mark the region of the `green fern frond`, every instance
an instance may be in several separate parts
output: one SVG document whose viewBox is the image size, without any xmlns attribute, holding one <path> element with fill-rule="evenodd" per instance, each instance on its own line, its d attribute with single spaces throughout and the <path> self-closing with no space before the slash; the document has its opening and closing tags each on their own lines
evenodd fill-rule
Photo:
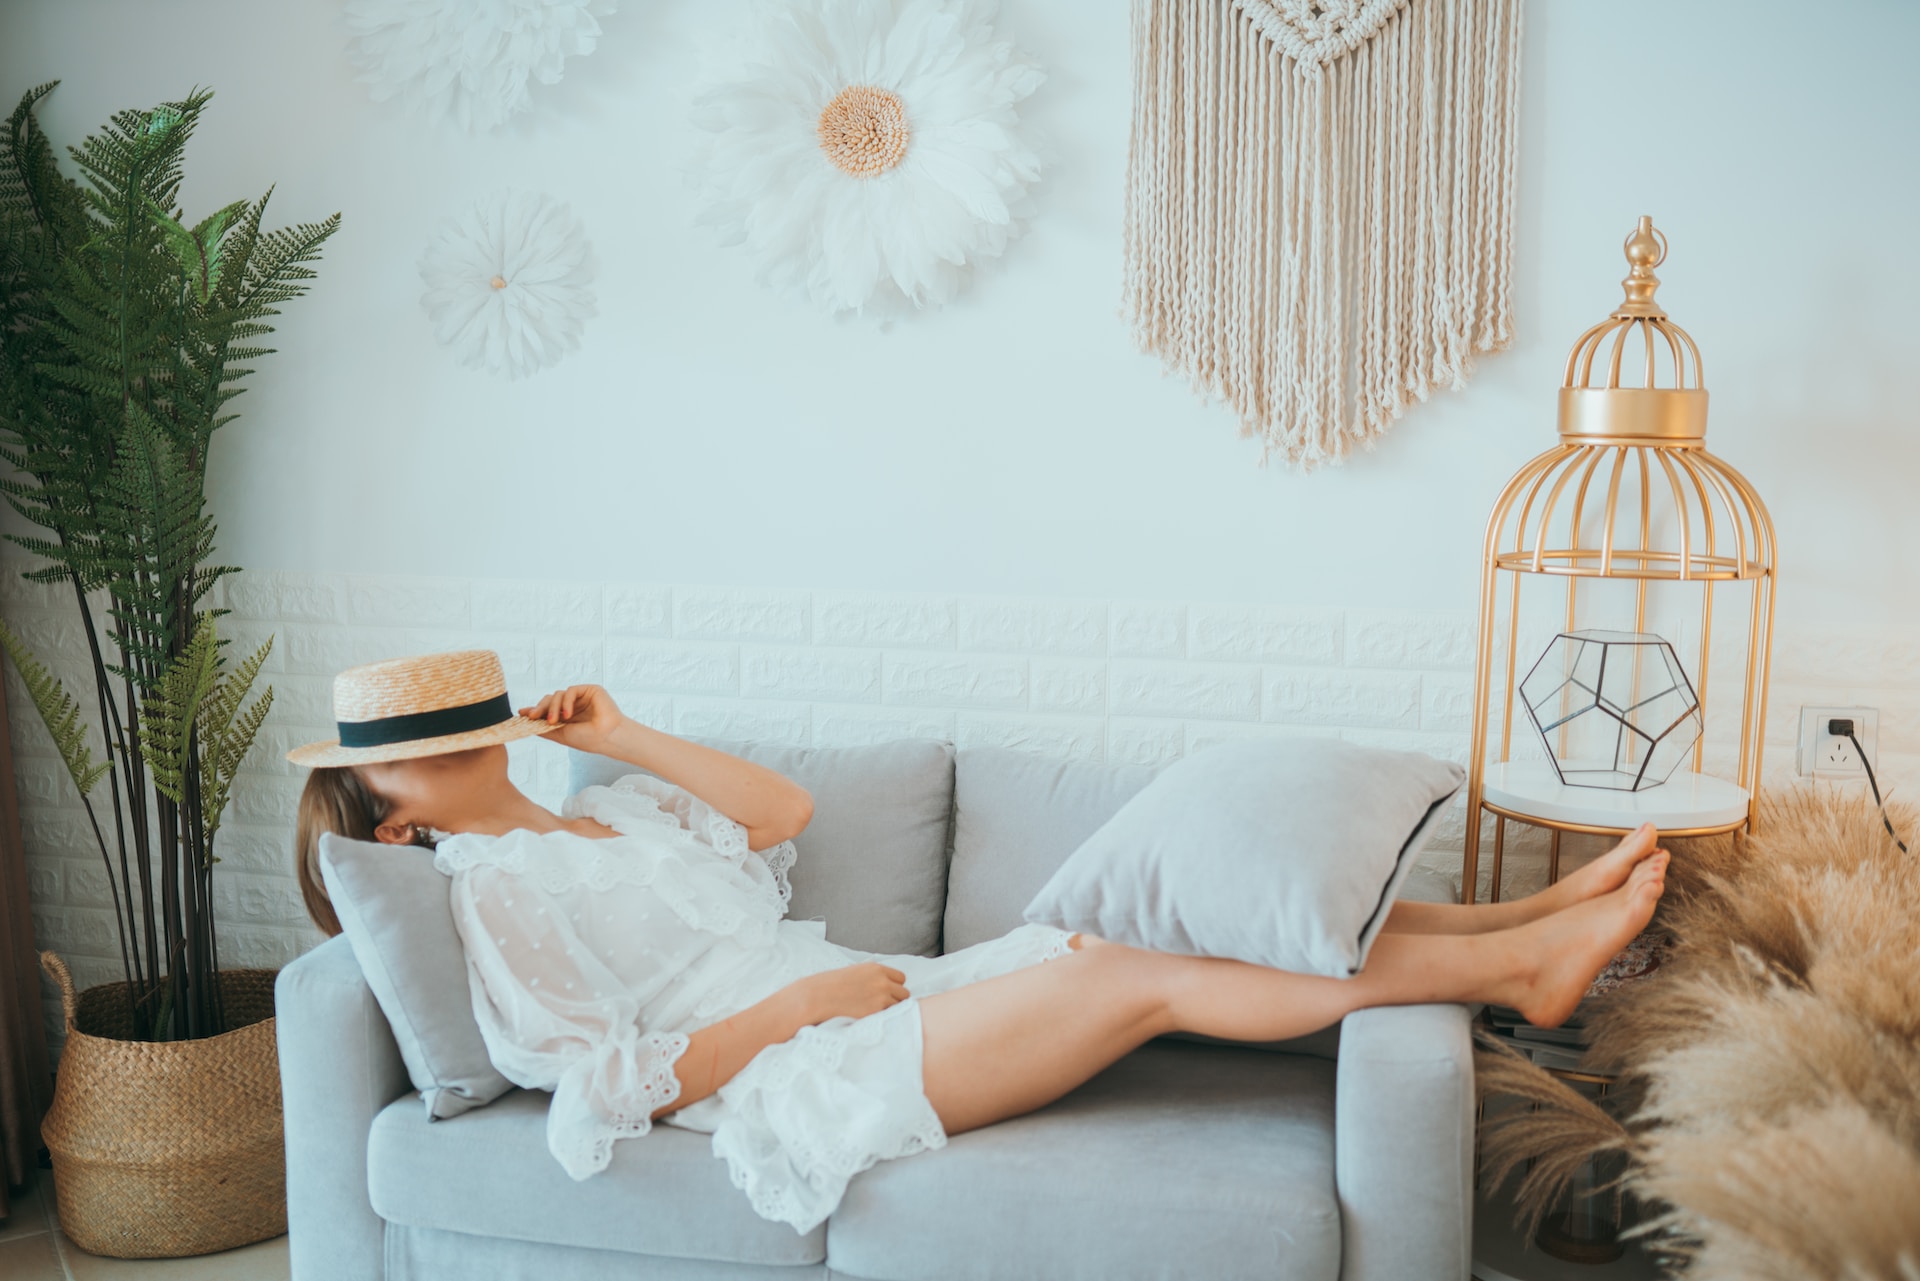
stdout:
<svg viewBox="0 0 1920 1281">
<path fill-rule="evenodd" d="M 78 792 L 84 799 L 111 766 L 109 761 L 94 762 L 91 748 L 86 741 L 88 725 L 82 720 L 80 706 L 51 672 L 35 658 L 11 627 L 0 619 L 0 647 L 13 662 L 28 690 L 35 707 L 48 730 Z"/>
<path fill-rule="evenodd" d="M 217 640 L 211 620 L 200 621 L 183 652 L 173 660 L 142 702 L 141 717 L 145 729 L 140 745 L 158 792 L 176 803 L 185 803 L 195 732 L 204 704 L 219 678 Z"/>
</svg>

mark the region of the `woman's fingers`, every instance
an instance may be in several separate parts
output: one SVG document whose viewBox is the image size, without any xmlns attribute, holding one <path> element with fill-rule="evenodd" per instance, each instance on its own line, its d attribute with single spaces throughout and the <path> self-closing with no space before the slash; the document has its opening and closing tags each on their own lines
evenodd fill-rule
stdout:
<svg viewBox="0 0 1920 1281">
<path fill-rule="evenodd" d="M 883 965 L 880 970 L 891 982 L 897 985 L 905 985 L 905 975 L 903 971 Z"/>
</svg>

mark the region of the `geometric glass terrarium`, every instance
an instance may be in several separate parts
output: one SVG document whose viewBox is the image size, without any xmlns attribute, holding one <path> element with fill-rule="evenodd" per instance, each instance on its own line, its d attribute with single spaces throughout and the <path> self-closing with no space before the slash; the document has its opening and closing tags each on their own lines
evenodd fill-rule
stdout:
<svg viewBox="0 0 1920 1281">
<path fill-rule="evenodd" d="M 1635 792 L 1664 783 L 1694 746 L 1703 729 L 1699 701 L 1670 644 L 1655 634 L 1585 629 L 1556 636 L 1520 685 L 1521 698 L 1563 784 Z"/>
</svg>

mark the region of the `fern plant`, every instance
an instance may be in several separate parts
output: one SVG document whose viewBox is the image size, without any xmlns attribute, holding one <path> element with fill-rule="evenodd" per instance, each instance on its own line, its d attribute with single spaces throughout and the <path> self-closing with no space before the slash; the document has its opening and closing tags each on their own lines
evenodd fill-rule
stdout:
<svg viewBox="0 0 1920 1281">
<path fill-rule="evenodd" d="M 261 228 L 269 196 L 231 203 L 189 226 L 178 206 L 185 147 L 212 94 L 203 90 L 146 111 L 124 110 L 69 152 L 79 179 L 66 177 L 34 114 L 52 83 L 26 92 L 0 134 L 0 456 L 12 469 L 0 492 L 37 530 L 10 538 L 42 561 L 27 577 L 70 589 L 87 641 L 91 690 L 70 690 L 1 622 L 0 648 L 16 666 L 86 809 L 112 891 L 136 1036 L 152 1039 L 199 1037 L 224 1031 L 212 889 L 215 841 L 237 772 L 271 705 L 272 689 L 253 690 L 272 641 L 239 660 L 227 654 L 207 594 L 231 568 L 212 562 L 217 530 L 204 493 L 209 451 L 246 376 L 271 349 L 260 345 L 281 305 L 305 292 L 339 216 L 271 231 Z"/>
</svg>

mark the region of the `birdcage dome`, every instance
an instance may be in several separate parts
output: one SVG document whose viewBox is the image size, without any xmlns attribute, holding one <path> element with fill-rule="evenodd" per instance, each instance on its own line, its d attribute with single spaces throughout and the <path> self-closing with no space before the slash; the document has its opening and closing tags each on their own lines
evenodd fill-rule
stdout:
<svg viewBox="0 0 1920 1281">
<path fill-rule="evenodd" d="M 1559 445 L 1529 462 L 1513 479 L 1495 509 L 1490 541 L 1499 569 L 1580 577 L 1699 580 L 1758 578 L 1772 572 L 1774 535 L 1764 505 L 1743 475 L 1704 449 L 1707 399 L 1699 347 L 1654 298 L 1660 282 L 1653 271 L 1666 258 L 1666 240 L 1644 216 L 1623 245 L 1629 268 L 1622 301 L 1607 318 L 1581 335 L 1569 353 L 1559 404 Z"/>
</svg>

